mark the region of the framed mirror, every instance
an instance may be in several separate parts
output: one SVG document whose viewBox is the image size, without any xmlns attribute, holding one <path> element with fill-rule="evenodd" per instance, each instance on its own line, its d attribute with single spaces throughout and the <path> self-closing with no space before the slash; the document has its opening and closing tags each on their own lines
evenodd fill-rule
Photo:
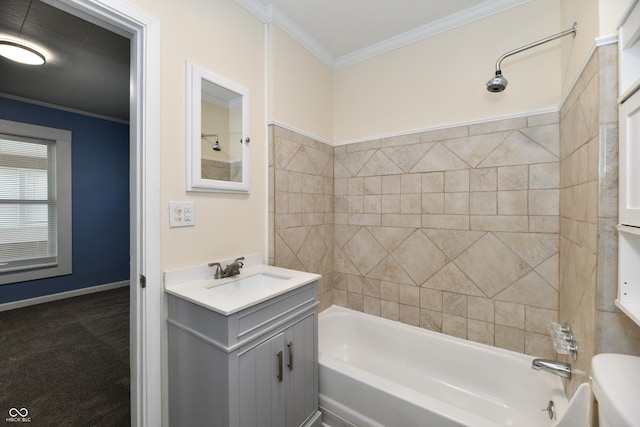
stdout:
<svg viewBox="0 0 640 427">
<path fill-rule="evenodd" d="M 249 125 L 249 90 L 243 86 L 187 61 L 187 191 L 242 192 L 249 192 L 249 147 L 250 139 L 248 135 Z"/>
</svg>

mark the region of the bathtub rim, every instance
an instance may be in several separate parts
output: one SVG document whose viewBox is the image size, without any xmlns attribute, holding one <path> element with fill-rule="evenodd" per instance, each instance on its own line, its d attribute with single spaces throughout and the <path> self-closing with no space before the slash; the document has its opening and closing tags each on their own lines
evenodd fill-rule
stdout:
<svg viewBox="0 0 640 427">
<path fill-rule="evenodd" d="M 395 328 L 425 334 L 437 341 L 448 341 L 465 348 L 470 348 L 474 351 L 481 351 L 485 353 L 495 354 L 514 359 L 529 366 L 536 357 L 511 350 L 480 343 L 415 326 L 398 321 L 358 311 L 333 304 L 328 308 L 320 312 L 318 319 L 319 329 L 323 318 L 328 317 L 356 317 L 379 324 L 385 324 Z M 341 371 L 335 367 L 345 367 L 357 373 L 356 380 L 361 382 L 371 387 L 385 391 L 379 387 L 381 382 L 385 384 L 393 384 L 390 380 L 379 376 L 357 366 L 351 365 L 332 356 L 319 352 L 318 363 L 334 371 Z M 553 399 L 557 410 L 562 416 L 554 420 L 550 427 L 554 427 L 560 424 L 569 406 L 569 399 L 567 398 L 563 381 L 558 377 L 552 376 L 544 380 L 550 383 L 550 392 L 561 391 L 563 395 Z M 487 421 L 487 426 L 504 426 L 495 421 L 464 409 L 444 401 L 440 401 L 429 395 L 429 400 L 437 401 L 436 408 L 430 408 L 434 412 L 446 418 L 457 421 L 459 418 L 453 418 L 440 407 L 453 408 Z M 400 396 L 403 400 L 413 404 L 421 405 L 412 395 L 409 387 L 400 384 L 399 389 L 407 389 Z M 320 392 L 320 400 L 332 399 Z M 547 375 L 552 374 L 540 373 Z"/>
</svg>

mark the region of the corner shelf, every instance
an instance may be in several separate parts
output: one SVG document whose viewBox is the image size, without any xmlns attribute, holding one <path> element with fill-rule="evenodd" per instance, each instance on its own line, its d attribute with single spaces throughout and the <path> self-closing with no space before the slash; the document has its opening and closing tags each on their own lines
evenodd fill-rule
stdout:
<svg viewBox="0 0 640 427">
<path fill-rule="evenodd" d="M 640 227 L 624 225 L 618 225 L 617 228 L 619 232 L 618 241 L 619 241 L 618 290 L 618 297 L 615 301 L 615 305 L 619 308 L 637 324 L 640 325 Z"/>
</svg>

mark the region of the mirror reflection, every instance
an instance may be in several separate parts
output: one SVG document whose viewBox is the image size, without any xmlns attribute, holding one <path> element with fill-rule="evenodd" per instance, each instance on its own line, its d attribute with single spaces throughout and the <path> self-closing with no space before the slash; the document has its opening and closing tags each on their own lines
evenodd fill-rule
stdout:
<svg viewBox="0 0 640 427">
<path fill-rule="evenodd" d="M 200 140 L 201 164 L 201 178 L 205 179 L 237 182 L 241 182 L 243 177 L 242 170 L 243 151 L 242 136 L 242 99 L 241 95 L 205 79 L 201 79 L 201 136 Z"/>
<path fill-rule="evenodd" d="M 187 119 L 186 124 L 187 142 L 186 146 L 187 154 L 187 191 L 208 191 L 215 192 L 248 193 L 250 188 L 249 109 L 249 91 L 246 87 L 187 61 L 187 82 L 186 105 Z"/>
</svg>

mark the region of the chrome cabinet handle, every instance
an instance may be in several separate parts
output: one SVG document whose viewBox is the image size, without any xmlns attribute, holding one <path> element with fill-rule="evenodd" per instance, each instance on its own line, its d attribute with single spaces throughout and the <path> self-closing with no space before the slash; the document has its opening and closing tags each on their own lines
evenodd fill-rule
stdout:
<svg viewBox="0 0 640 427">
<path fill-rule="evenodd" d="M 278 371 L 277 378 L 279 382 L 282 382 L 283 378 L 283 351 L 279 351 L 277 354 L 278 362 Z"/>
<path fill-rule="evenodd" d="M 293 367 L 293 342 L 289 342 L 287 345 L 289 354 L 289 362 L 287 366 L 288 366 L 289 371 L 292 371 Z"/>
</svg>

